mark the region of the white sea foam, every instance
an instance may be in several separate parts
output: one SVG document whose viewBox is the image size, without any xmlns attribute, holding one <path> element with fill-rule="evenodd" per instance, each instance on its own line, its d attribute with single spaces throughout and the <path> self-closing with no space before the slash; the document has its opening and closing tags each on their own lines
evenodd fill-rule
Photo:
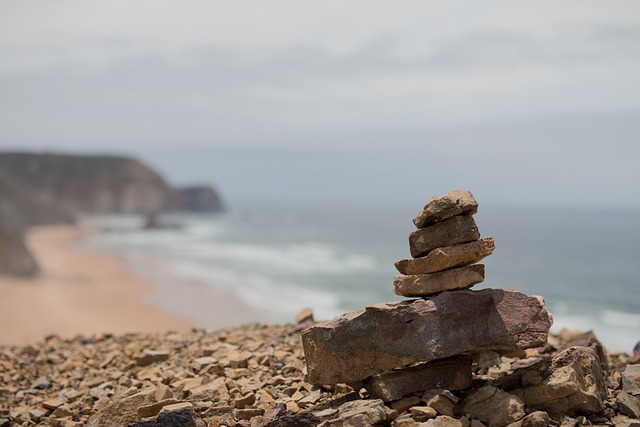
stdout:
<svg viewBox="0 0 640 427">
<path fill-rule="evenodd" d="M 599 314 L 599 319 L 604 323 L 615 326 L 636 328 L 640 328 L 640 313 L 631 313 L 618 311 L 608 310 L 602 310 Z M 638 339 L 640 342 L 640 335 Z"/>
<path fill-rule="evenodd" d="M 239 265 L 255 267 L 267 267 L 273 270 L 284 270 L 297 273 L 310 274 L 326 273 L 331 274 L 343 273 L 354 270 L 367 270 L 375 267 L 375 260 L 371 256 L 349 253 L 343 254 L 327 245 L 316 242 L 308 242 L 288 245 L 283 247 L 243 244 L 223 244 L 208 242 L 192 242 L 179 250 L 183 255 L 203 259 L 209 259 L 224 263 L 233 263 Z"/>
<path fill-rule="evenodd" d="M 328 319 L 336 316 L 340 312 L 338 295 L 306 288 L 300 284 L 276 280 L 264 276 L 223 267 L 218 265 L 214 266 L 208 266 L 189 261 L 183 260 L 166 265 L 172 273 L 179 277 L 199 281 L 213 287 L 223 287 L 234 292 L 241 300 L 258 309 L 275 314 L 283 321 L 290 321 L 301 308 L 307 306 L 312 306 L 318 319 Z"/>
<path fill-rule="evenodd" d="M 631 352 L 636 343 L 640 341 L 640 323 L 635 323 L 638 319 L 638 315 L 627 313 L 622 313 L 606 310 L 589 314 L 571 312 L 571 310 L 566 310 L 564 314 L 554 313 L 554 323 L 551 331 L 558 332 L 564 328 L 573 331 L 593 331 L 598 339 L 603 343 L 608 350 L 613 351 Z M 611 320 L 619 322 L 614 325 Z"/>
</svg>

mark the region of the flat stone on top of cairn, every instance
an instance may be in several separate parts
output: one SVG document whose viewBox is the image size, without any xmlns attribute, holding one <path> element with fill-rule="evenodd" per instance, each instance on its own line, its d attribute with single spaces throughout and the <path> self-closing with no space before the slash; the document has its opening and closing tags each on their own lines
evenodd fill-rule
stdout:
<svg viewBox="0 0 640 427">
<path fill-rule="evenodd" d="M 443 196 L 433 197 L 429 199 L 422 210 L 413 221 L 417 229 L 426 227 L 435 223 L 443 221 L 451 217 L 463 214 L 474 215 L 477 211 L 478 205 L 471 192 L 456 189 L 449 192 Z"/>
</svg>

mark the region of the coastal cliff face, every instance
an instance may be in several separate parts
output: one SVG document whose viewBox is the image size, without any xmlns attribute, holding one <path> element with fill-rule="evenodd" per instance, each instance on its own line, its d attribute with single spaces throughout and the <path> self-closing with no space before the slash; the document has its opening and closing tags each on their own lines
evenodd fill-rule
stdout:
<svg viewBox="0 0 640 427">
<path fill-rule="evenodd" d="M 55 205 L 72 214 L 83 213 L 117 213 L 146 214 L 169 210 L 176 211 L 199 211 L 214 212 L 223 209 L 217 194 L 211 187 L 196 187 L 184 189 L 174 189 L 153 169 L 132 158 L 111 156 L 85 156 L 21 153 L 0 153 L 0 171 L 31 188 L 34 195 L 41 201 Z"/>
<path fill-rule="evenodd" d="M 158 174 L 136 160 L 122 157 L 53 155 L 45 154 L 8 153 L 0 155 L 0 168 L 17 179 L 30 185 L 41 199 L 53 202 L 73 213 L 145 213 L 161 210 L 170 188 Z"/>
<path fill-rule="evenodd" d="M 27 276 L 37 274 L 37 265 L 24 243 L 24 234 L 27 227 L 34 225 L 73 223 L 75 215 L 82 214 L 124 213 L 131 214 L 150 214 L 165 211 L 185 211 L 214 212 L 222 210 L 222 204 L 217 193 L 210 187 L 193 187 L 182 189 L 174 189 L 156 172 L 142 163 L 132 158 L 110 156 L 82 156 L 26 153 L 0 153 L 0 274 Z"/>
<path fill-rule="evenodd" d="M 64 211 L 58 205 L 39 197 L 37 193 L 27 184 L 21 182 L 0 169 L 0 274 L 24 277 L 35 276 L 39 271 L 36 261 L 24 243 L 25 228 L 32 225 L 58 224 L 73 223 L 73 219 L 70 213 Z"/>
</svg>

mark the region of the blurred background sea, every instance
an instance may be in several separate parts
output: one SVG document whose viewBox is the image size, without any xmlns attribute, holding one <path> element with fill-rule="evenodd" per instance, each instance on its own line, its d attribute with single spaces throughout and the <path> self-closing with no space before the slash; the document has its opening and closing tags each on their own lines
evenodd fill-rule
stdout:
<svg viewBox="0 0 640 427">
<path fill-rule="evenodd" d="M 394 261 L 409 257 L 408 234 L 414 227 L 411 221 L 428 197 L 424 200 L 413 204 L 386 203 L 382 200 L 367 203 L 289 202 L 234 202 L 222 215 L 184 214 L 163 215 L 160 220 L 180 227 L 157 230 L 142 230 L 143 217 L 118 215 L 85 217 L 82 223 L 102 232 L 92 234 L 82 243 L 85 247 L 115 252 L 140 274 L 160 286 L 154 302 L 207 328 L 206 314 L 183 304 L 174 304 L 182 290 L 169 283 L 181 283 L 205 298 L 215 298 L 216 292 L 233 293 L 251 309 L 250 318 L 258 322 L 290 322 L 303 307 L 312 307 L 317 320 L 325 320 L 370 304 L 402 299 L 393 294 Z M 638 287 L 640 268 L 637 257 L 640 228 L 636 211 L 580 210 L 485 206 L 480 199 L 480 208 L 475 217 L 482 237 L 495 237 L 496 251 L 482 262 L 486 265 L 486 280 L 474 288 L 514 288 L 529 294 L 542 295 L 554 317 L 554 330 L 565 328 L 581 331 L 592 329 L 609 350 L 630 352 L 640 339 L 640 294 Z"/>
</svg>

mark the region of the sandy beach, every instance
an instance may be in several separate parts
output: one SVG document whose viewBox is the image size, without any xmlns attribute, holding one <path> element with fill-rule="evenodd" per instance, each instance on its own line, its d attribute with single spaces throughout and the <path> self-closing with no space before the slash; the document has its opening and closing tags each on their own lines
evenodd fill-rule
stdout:
<svg viewBox="0 0 640 427">
<path fill-rule="evenodd" d="M 18 279 L 0 276 L 0 344 L 28 344 L 42 339 L 49 334 L 56 334 L 62 337 L 72 337 L 80 334 L 142 332 L 187 331 L 193 326 L 190 321 L 161 309 L 149 302 L 154 290 L 154 286 L 135 275 L 117 257 L 107 253 L 79 249 L 76 244 L 82 236 L 83 230 L 73 226 L 44 226 L 30 229 L 26 240 L 41 267 L 41 274 L 36 279 Z"/>
</svg>

